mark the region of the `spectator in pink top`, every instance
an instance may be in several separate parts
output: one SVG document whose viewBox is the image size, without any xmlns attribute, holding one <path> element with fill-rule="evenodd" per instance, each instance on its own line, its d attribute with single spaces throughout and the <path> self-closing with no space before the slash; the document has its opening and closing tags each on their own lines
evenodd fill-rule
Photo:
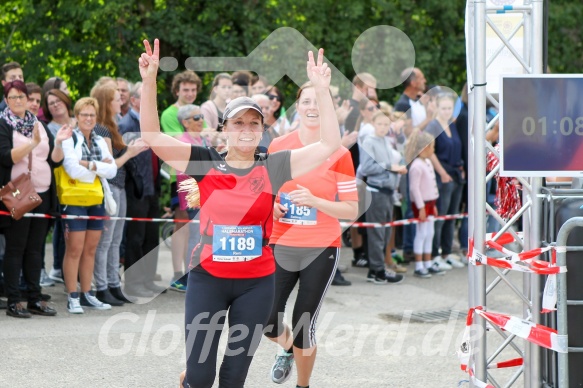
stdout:
<svg viewBox="0 0 583 388">
<path fill-rule="evenodd" d="M 35 115 L 27 110 L 29 93 L 24 82 L 18 80 L 4 83 L 4 96 L 8 106 L 0 115 L 0 186 L 4 186 L 29 170 L 29 158 L 32 158 L 31 181 L 42 202 L 32 211 L 38 213 L 49 213 L 54 202 L 54 195 L 51 169 L 61 164 L 64 157 L 61 143 L 72 136 L 72 128 L 64 125 L 57 133 L 56 138 L 40 123 Z M 6 248 L 3 262 L 4 280 L 8 299 L 7 316 L 19 318 L 30 318 L 31 314 L 54 316 L 58 312 L 41 299 L 40 277 L 42 266 L 42 257 L 49 220 L 45 218 L 22 218 L 17 220 L 4 216 L 0 218 L 0 225 L 6 238 Z M 24 305 L 23 296 L 19 288 L 19 279 L 22 271 L 26 284 L 26 305 Z M 1 202 L 0 210 L 7 211 L 6 207 Z"/>
<path fill-rule="evenodd" d="M 434 152 L 434 138 L 428 133 L 415 129 L 411 135 L 406 147 L 406 161 L 412 160 L 409 170 L 409 191 L 414 217 L 420 219 L 416 226 L 416 232 L 413 245 L 416 265 L 414 275 L 423 278 L 428 278 L 434 275 L 442 275 L 446 273 L 438 267 L 437 263 L 433 263 L 431 259 L 434 230 L 434 216 L 438 214 L 436 201 L 439 196 L 434 169 L 430 159 Z"/>
</svg>

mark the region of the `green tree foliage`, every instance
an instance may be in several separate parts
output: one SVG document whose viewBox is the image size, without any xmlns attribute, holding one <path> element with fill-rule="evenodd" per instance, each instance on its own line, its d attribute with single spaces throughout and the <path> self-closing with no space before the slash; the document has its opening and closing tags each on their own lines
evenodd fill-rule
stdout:
<svg viewBox="0 0 583 388">
<path fill-rule="evenodd" d="M 159 37 L 162 44 L 162 55 L 178 58 L 179 71 L 184 69 L 184 61 L 191 56 L 219 57 L 224 56 L 246 56 L 270 34 L 279 27 L 291 27 L 296 29 L 315 45 L 326 48 L 326 55 L 337 68 L 350 79 L 354 76 L 350 55 L 354 42 L 368 28 L 380 25 L 392 25 L 404 31 L 411 39 L 415 47 L 418 66 L 424 70 L 430 83 L 437 83 L 459 88 L 463 82 L 465 70 L 463 24 L 463 1 L 445 2 L 434 0 L 367 0 L 359 2 L 331 0 L 314 1 L 308 0 L 244 0 L 236 2 L 224 0 L 190 2 L 173 0 L 131 1 L 80 0 L 75 2 L 47 0 L 8 0 L 3 3 L 0 15 L 0 62 L 15 60 L 23 64 L 26 80 L 42 84 L 49 77 L 57 75 L 67 79 L 75 99 L 88 93 L 95 80 L 104 75 L 126 77 L 131 80 L 137 80 L 136 60 L 141 51 L 141 39 Z M 161 73 L 161 107 L 171 103 L 172 99 L 168 91 L 173 73 Z M 381 91 L 381 97 L 391 100 L 398 94 L 398 90 Z M 202 101 L 208 96 L 208 82 L 213 75 L 205 75 L 206 90 L 198 98 Z M 296 89 L 295 85 L 287 85 L 283 88 L 289 95 Z"/>
<path fill-rule="evenodd" d="M 191 56 L 203 57 L 246 56 L 278 27 L 293 27 L 315 45 L 326 48 L 326 57 L 350 80 L 354 75 L 351 58 L 354 42 L 367 29 L 380 25 L 390 25 L 400 29 L 413 41 L 417 64 L 425 73 L 428 83 L 445 85 L 459 91 L 465 80 L 465 48 L 464 25 L 465 1 L 419 0 L 239 0 L 188 1 L 178 0 L 75 0 L 4 0 L 0 9 L 0 64 L 14 59 L 24 66 L 26 80 L 42 84 L 48 78 L 55 75 L 62 76 L 69 83 L 74 99 L 88 94 L 95 80 L 104 75 L 124 77 L 134 81 L 138 79 L 137 58 L 141 52 L 143 39 L 161 38 L 162 55 L 177 58 L 180 67 L 174 72 L 160 72 L 160 108 L 174 102 L 168 90 L 173 74 L 184 69 L 185 60 Z M 550 5 L 549 63 L 555 72 L 577 72 L 583 65 L 581 20 L 583 9 L 578 3 L 567 0 L 551 0 Z M 206 86 L 199 95 L 198 103 L 208 98 L 209 84 L 213 74 L 200 74 Z M 402 88 L 378 91 L 381 98 L 394 102 Z M 289 103 L 297 87 L 284 79 L 281 83 Z M 349 90 L 342 90 L 346 97 Z M 285 64 L 286 58 L 279 58 Z"/>
</svg>

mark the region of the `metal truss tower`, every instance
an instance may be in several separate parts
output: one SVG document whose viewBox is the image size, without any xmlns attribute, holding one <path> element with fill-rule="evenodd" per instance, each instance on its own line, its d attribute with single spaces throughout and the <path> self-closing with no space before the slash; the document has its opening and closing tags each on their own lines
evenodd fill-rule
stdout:
<svg viewBox="0 0 583 388">
<path fill-rule="evenodd" d="M 542 183 L 541 178 L 519 178 L 523 188 L 523 206 L 511 220 L 502 220 L 486 201 L 486 182 L 493 178 L 495 170 L 486 175 L 486 153 L 495 150 L 485 139 L 486 131 L 494 126 L 499 116 L 486 125 L 486 105 L 488 100 L 497 108 L 498 102 L 487 90 L 486 85 L 489 68 L 498 61 L 505 61 L 499 56 L 501 52 L 510 53 L 520 64 L 524 74 L 539 74 L 543 72 L 544 24 L 544 0 L 510 0 L 467 0 L 466 38 L 468 42 L 468 76 L 470 131 L 469 164 L 469 234 L 474 240 L 475 249 L 485 253 L 486 223 L 486 214 L 496 219 L 503 227 L 492 239 L 496 240 L 503 232 L 511 232 L 524 250 L 536 248 L 540 245 L 542 200 L 538 197 Z M 524 388 L 541 387 L 541 350 L 537 345 L 518 339 L 496 327 L 487 332 L 485 319 L 475 317 L 473 330 L 486 334 L 472 337 L 472 349 L 476 349 L 474 356 L 474 371 L 477 379 L 497 387 L 509 387 L 522 379 Z M 487 266 L 469 266 L 469 307 L 481 306 L 488 307 L 487 295 L 500 284 L 506 284 L 523 303 L 523 319 L 539 324 L 541 305 L 540 296 L 541 284 L 540 275 L 527 273 L 523 275 L 521 285 L 507 276 L 509 271 Z M 525 361 L 505 382 L 498 381 L 488 367 L 505 348 L 514 349 Z M 491 17 L 500 13 L 517 15 L 523 19 L 508 34 L 504 34 Z M 487 27 L 491 29 L 488 33 L 497 35 L 501 42 L 497 49 L 486 49 Z M 502 344 L 496 349 L 487 349 L 487 336 L 502 336 Z M 521 219 L 523 223 L 523 234 L 521 239 L 512 228 Z M 522 31 L 522 48 L 515 48 L 511 41 Z M 485 271 L 495 271 L 495 281 L 487 284 Z"/>
</svg>

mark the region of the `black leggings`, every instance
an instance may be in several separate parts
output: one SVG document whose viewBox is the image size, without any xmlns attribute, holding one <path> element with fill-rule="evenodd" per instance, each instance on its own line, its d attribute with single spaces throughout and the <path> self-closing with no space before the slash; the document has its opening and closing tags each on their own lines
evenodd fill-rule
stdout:
<svg viewBox="0 0 583 388">
<path fill-rule="evenodd" d="M 243 388 L 250 364 L 261 339 L 273 302 L 275 275 L 250 279 L 228 279 L 215 277 L 199 267 L 189 272 L 187 287 L 185 313 L 186 353 L 187 366 L 184 388 L 212 388 L 215 378 L 218 346 L 226 315 L 228 317 L 229 331 L 228 342 L 219 373 L 219 388 Z"/>
<path fill-rule="evenodd" d="M 333 279 L 337 267 L 340 249 L 336 247 L 320 248 L 300 248 L 284 247 L 275 245 L 274 254 L 276 258 L 276 284 L 275 299 L 265 336 L 269 338 L 275 338 L 282 335 L 284 331 L 283 318 L 287 301 L 291 292 L 299 279 L 299 288 L 293 311 L 292 320 L 293 344 L 296 348 L 305 349 L 315 346 L 316 342 L 315 333 L 316 321 L 326 293 Z M 295 257 L 289 257 L 295 253 Z"/>
</svg>

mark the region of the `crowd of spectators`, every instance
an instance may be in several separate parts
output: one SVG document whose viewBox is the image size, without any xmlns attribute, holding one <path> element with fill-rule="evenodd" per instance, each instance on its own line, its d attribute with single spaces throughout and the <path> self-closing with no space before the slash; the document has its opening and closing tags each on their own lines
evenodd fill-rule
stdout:
<svg viewBox="0 0 583 388">
<path fill-rule="evenodd" d="M 60 77 L 51 77 L 41 86 L 24 82 L 24 71 L 17 62 L 2 65 L 4 98 L 0 104 L 0 176 L 3 185 L 27 169 L 28 157 L 34 158 L 33 181 L 44 202 L 34 213 L 98 216 L 106 215 L 104 204 L 77 206 L 60 204 L 56 194 L 54 169 L 61 166 L 70 177 L 85 182 L 99 181 L 110 190 L 117 205 L 114 216 L 156 218 L 161 215 L 161 180 L 165 170 L 158 158 L 140 138 L 140 101 L 142 85 L 122 78 L 100 77 L 88 96 L 72 101 L 66 81 Z M 157 283 L 159 228 L 157 223 L 114 220 L 24 218 L 18 221 L 1 215 L 0 222 L 6 242 L 2 244 L 0 291 L 7 301 L 0 299 L 0 305 L 10 316 L 55 315 L 57 311 L 47 303 L 51 296 L 41 292 L 41 288 L 64 282 L 68 297 L 67 308 L 70 313 L 83 313 L 85 308 L 108 309 L 165 291 L 169 287 L 172 291 L 186 292 L 189 255 L 199 238 L 198 223 L 176 222 L 172 242 L 173 279 L 169 285 Z M 430 133 L 435 151 L 427 159 L 434 170 L 438 197 L 433 199 L 437 214 L 457 214 L 466 209 L 467 135 L 459 131 L 468 125 L 457 121 L 453 111 L 456 104 L 467 111 L 467 103 L 437 87 L 429 87 L 422 71 L 416 67 L 403 71 L 403 92 L 394 104 L 379 100 L 376 90 L 376 80 L 371 74 L 361 73 L 354 76 L 350 98 L 343 99 L 337 86 L 330 87 L 342 135 L 342 145 L 349 149 L 358 180 L 359 204 L 359 221 L 384 222 L 413 217 L 409 187 L 408 165 L 414 160 L 406 157 L 405 148 L 413 133 L 422 132 Z M 175 75 L 170 88 L 176 101 L 161 112 L 161 131 L 188 143 L 223 150 L 227 141 L 221 132 L 222 116 L 228 102 L 240 96 L 250 96 L 262 109 L 265 119 L 265 131 L 258 150 L 266 152 L 273 140 L 300 128 L 298 114 L 288 115 L 283 92 L 262 76 L 245 71 L 216 74 L 207 97 L 199 98 L 203 85 L 200 77 L 194 71 L 186 70 Z M 429 252 L 414 252 L 415 225 L 401 228 L 350 228 L 344 234 L 354 253 L 353 266 L 370 268 L 366 281 L 379 284 L 400 283 L 407 271 L 406 264 L 421 253 L 427 262 Z M 439 273 L 464 266 L 467 241 L 460 237 L 461 258 L 453 253 L 456 222 L 427 219 L 434 227 L 429 273 Z M 189 208 L 177 184 L 188 177 L 179 171 L 170 171 L 170 209 L 176 220 L 196 220 L 198 210 Z M 53 252 L 52 269 L 45 264 L 44 242 L 52 232 Z M 347 286 L 351 283 L 342 276 L 341 269 L 335 273 L 332 285 Z M 461 223 L 460 236 L 467 236 L 467 223 Z"/>
</svg>

